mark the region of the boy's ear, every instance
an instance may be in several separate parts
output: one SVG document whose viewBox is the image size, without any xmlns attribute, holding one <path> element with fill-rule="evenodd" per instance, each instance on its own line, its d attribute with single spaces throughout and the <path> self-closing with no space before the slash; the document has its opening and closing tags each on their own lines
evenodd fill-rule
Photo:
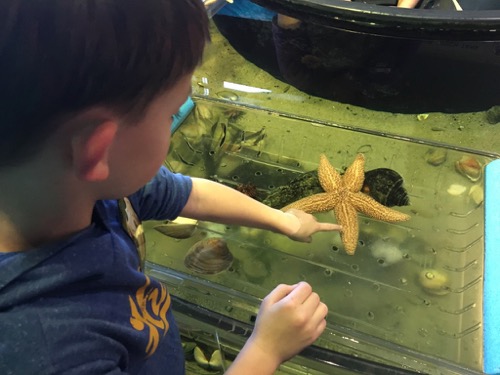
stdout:
<svg viewBox="0 0 500 375">
<path fill-rule="evenodd" d="M 108 178 L 109 174 L 109 165 L 108 160 L 110 149 L 115 139 L 116 133 L 118 129 L 118 124 L 114 121 L 104 121 L 90 130 L 82 133 L 75 137 L 72 143 L 73 165 L 79 178 L 89 182 L 102 181 Z"/>
</svg>

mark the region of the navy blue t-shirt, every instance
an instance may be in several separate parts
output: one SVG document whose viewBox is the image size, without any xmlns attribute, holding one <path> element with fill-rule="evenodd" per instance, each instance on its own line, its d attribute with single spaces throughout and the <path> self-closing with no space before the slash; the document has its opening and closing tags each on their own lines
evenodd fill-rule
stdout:
<svg viewBox="0 0 500 375">
<path fill-rule="evenodd" d="M 192 187 L 191 179 L 162 168 L 154 179 L 138 192 L 122 201 L 99 201 L 95 206 L 92 223 L 89 227 L 65 240 L 46 246 L 22 252 L 0 253 L 0 374 L 37 374 L 184 374 L 184 360 L 178 331 L 170 307 L 170 296 L 163 285 L 141 272 L 139 254 L 134 237 L 141 238 L 139 221 L 150 219 L 175 219 L 186 203 Z"/>
</svg>

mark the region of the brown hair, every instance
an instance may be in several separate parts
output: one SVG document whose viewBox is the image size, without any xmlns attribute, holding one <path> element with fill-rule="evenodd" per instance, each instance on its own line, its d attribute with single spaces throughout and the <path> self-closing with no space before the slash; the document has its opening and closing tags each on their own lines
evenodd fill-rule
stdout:
<svg viewBox="0 0 500 375">
<path fill-rule="evenodd" d="M 1 0 L 0 5 L 0 167 L 13 164 L 33 156 L 52 132 L 60 125 L 58 119 L 76 114 L 81 111 L 96 106 L 106 106 L 121 115 L 137 119 L 141 117 L 151 100 L 175 84 L 180 77 L 194 70 L 201 60 L 204 46 L 209 37 L 207 16 L 201 0 Z"/>
</svg>

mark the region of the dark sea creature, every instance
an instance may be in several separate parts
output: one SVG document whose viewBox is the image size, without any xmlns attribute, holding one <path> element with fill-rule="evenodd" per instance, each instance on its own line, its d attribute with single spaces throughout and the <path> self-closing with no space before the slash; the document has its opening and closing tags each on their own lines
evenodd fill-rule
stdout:
<svg viewBox="0 0 500 375">
<path fill-rule="evenodd" d="M 279 209 L 279 208 L 284 207 L 293 202 L 300 199 L 323 191 L 319 182 L 317 171 L 316 170 L 304 173 L 293 179 L 287 184 L 272 189 L 268 195 L 263 201 L 263 203 L 271 207 Z"/>
<path fill-rule="evenodd" d="M 409 198 L 406 190 L 403 186 L 403 179 L 396 171 L 386 168 L 380 168 L 365 172 L 365 179 L 362 191 L 370 196 L 380 203 L 388 207 L 409 205 Z M 311 171 L 302 174 L 292 180 L 288 184 L 274 188 L 262 202 L 274 208 L 280 208 L 302 198 L 319 193 L 323 191 L 319 182 L 317 171 Z"/>
<path fill-rule="evenodd" d="M 410 204 L 408 195 L 406 190 L 403 186 L 403 177 L 393 170 L 386 168 L 380 168 L 365 172 L 365 180 L 361 191 L 370 196 L 380 203 L 388 207 L 397 206 L 406 206 Z"/>
<path fill-rule="evenodd" d="M 184 263 L 187 268 L 197 273 L 211 275 L 221 272 L 229 268 L 232 264 L 233 260 L 233 256 L 229 250 L 226 241 L 222 238 L 206 238 L 194 244 L 185 256 Z"/>
<path fill-rule="evenodd" d="M 231 107 L 232 108 L 225 109 L 222 114 L 225 117 L 229 120 L 236 120 L 243 116 L 245 113 L 245 112 L 239 109 Z"/>
<path fill-rule="evenodd" d="M 245 184 L 240 184 L 235 187 L 236 190 L 254 199 L 257 199 L 258 193 L 257 187 L 253 184 L 252 183 L 249 183 Z"/>
</svg>

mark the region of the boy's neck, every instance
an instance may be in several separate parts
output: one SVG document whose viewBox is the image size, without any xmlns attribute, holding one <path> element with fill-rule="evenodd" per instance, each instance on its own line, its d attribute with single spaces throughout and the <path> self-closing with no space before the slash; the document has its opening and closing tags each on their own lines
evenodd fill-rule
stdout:
<svg viewBox="0 0 500 375">
<path fill-rule="evenodd" d="M 50 169 L 35 169 L 27 167 L 0 173 L 0 252 L 12 252 L 32 249 L 67 237 L 87 227 L 91 221 L 92 212 L 95 202 L 85 195 L 77 185 Z"/>
</svg>

